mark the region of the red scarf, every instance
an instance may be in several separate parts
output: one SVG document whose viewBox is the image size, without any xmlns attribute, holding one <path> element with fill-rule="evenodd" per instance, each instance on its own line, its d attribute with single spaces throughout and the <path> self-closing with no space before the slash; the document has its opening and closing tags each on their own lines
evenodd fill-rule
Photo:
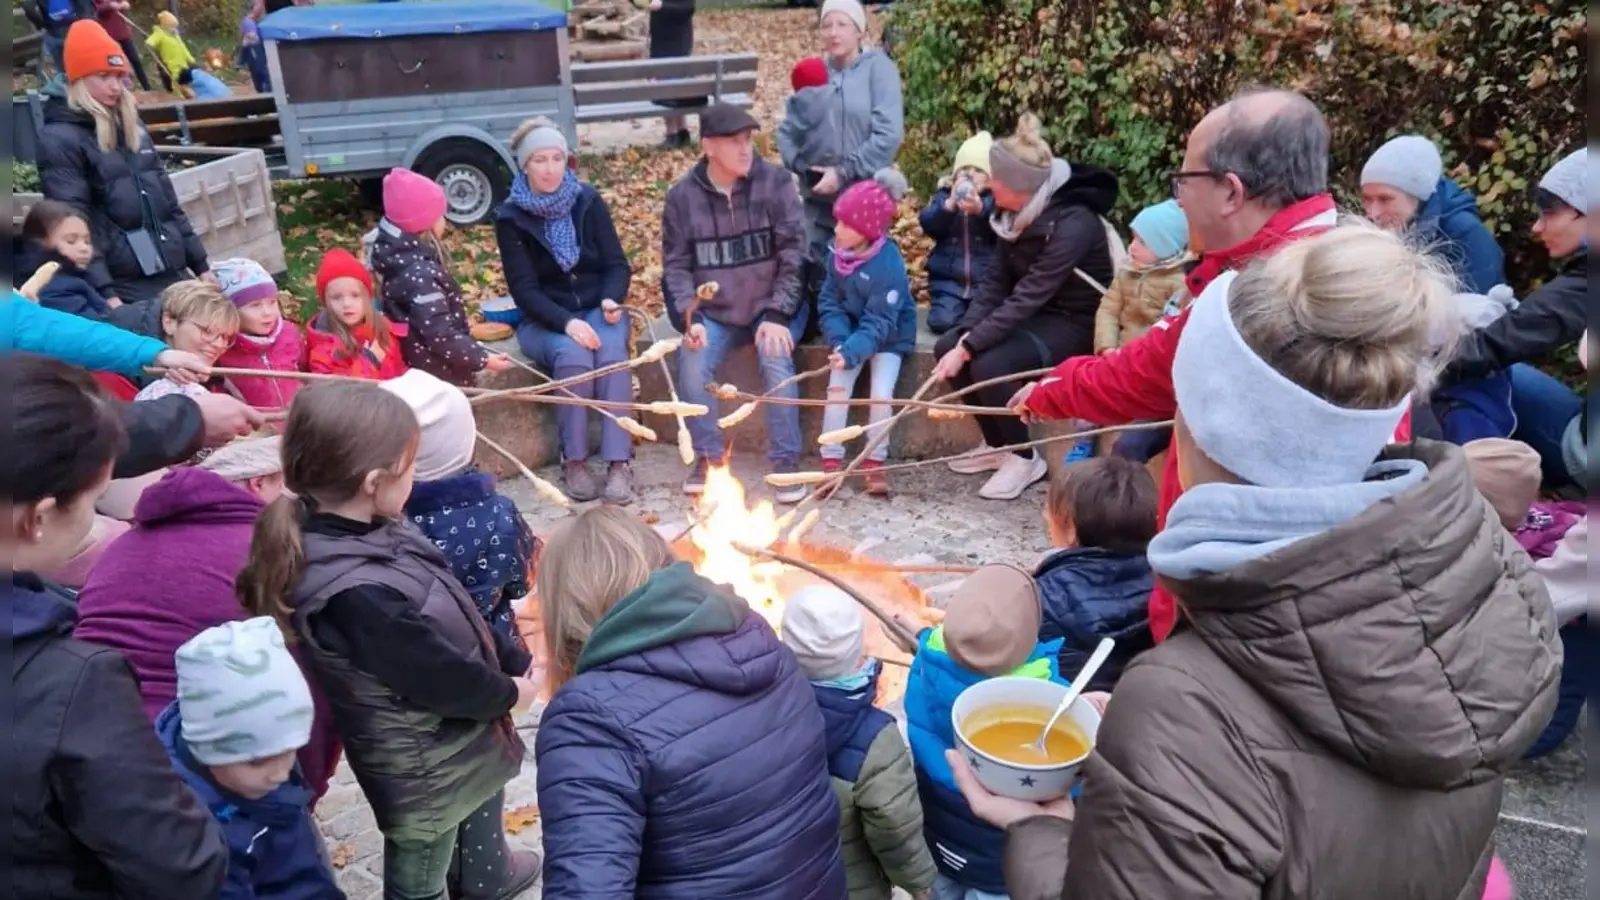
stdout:
<svg viewBox="0 0 1600 900">
<path fill-rule="evenodd" d="M 1332 226 L 1298 227 L 1311 219 L 1335 210 L 1336 206 L 1332 194 L 1319 194 L 1278 211 L 1251 237 L 1229 249 L 1203 252 L 1200 264 L 1185 277 L 1191 298 L 1198 298 L 1209 284 L 1226 271 L 1241 269 L 1257 258 L 1270 254 L 1291 241 L 1316 235 L 1328 230 Z"/>
</svg>

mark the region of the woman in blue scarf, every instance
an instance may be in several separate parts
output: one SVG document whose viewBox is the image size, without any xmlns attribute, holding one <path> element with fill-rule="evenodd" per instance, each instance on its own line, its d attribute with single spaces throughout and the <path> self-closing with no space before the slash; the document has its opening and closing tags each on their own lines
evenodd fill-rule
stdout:
<svg viewBox="0 0 1600 900">
<path fill-rule="evenodd" d="M 570 378 L 628 358 L 629 325 L 619 305 L 626 301 L 632 273 L 606 204 L 595 189 L 579 181 L 569 166 L 567 138 L 550 120 L 540 117 L 527 120 L 514 132 L 511 143 L 519 168 L 508 199 L 496 211 L 496 235 L 510 292 L 524 319 L 516 333 L 521 350 L 555 379 Z M 603 490 L 589 469 L 588 409 L 568 405 L 557 410 L 564 465 L 565 491 L 574 501 L 604 500 L 623 504 L 633 500 L 632 438 L 611 420 L 602 421 L 601 459 L 608 464 Z M 633 400 L 631 373 L 623 371 L 572 387 L 571 392 L 581 397 L 621 403 Z"/>
</svg>

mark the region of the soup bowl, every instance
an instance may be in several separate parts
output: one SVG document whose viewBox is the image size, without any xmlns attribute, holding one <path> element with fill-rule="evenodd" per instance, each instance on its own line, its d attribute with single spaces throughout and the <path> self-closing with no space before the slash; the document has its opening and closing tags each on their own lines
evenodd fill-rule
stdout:
<svg viewBox="0 0 1600 900">
<path fill-rule="evenodd" d="M 1028 762 L 1025 744 L 1034 740 L 1067 692 L 1066 685 L 1029 677 L 1003 676 L 983 681 L 964 690 L 952 706 L 952 722 L 957 748 L 972 769 L 979 783 L 995 795 L 1041 803 L 1068 795 L 1075 785 L 1082 765 L 1095 744 L 1101 715 L 1080 695 L 1058 721 L 1053 731 L 1065 731 L 1081 739 L 1081 752 L 1059 760 Z M 994 747 L 979 748 L 970 736 L 1001 723 L 1029 723 L 1014 752 L 996 753 Z"/>
</svg>

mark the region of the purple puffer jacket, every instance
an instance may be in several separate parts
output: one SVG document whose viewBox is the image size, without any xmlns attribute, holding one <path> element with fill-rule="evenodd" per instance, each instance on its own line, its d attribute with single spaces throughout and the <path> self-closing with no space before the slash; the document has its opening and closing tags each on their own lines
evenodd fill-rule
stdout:
<svg viewBox="0 0 1600 900">
<path fill-rule="evenodd" d="M 91 572 L 79 595 L 76 639 L 118 650 L 132 667 L 139 681 L 144 710 L 152 721 L 176 698 L 174 654 L 178 647 L 207 628 L 246 617 L 234 589 L 235 577 L 247 559 L 254 523 L 265 505 L 259 497 L 206 470 L 179 466 L 145 490 L 134 509 L 134 528 L 111 544 Z M 322 695 L 310 678 L 316 711 L 310 744 L 298 754 L 304 776 L 318 798 L 324 793 L 341 751 Z"/>
</svg>

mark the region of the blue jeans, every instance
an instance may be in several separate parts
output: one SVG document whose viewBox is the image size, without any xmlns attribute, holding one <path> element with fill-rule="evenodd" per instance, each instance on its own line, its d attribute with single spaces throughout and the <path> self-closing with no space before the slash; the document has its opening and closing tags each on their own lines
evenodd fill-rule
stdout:
<svg viewBox="0 0 1600 900">
<path fill-rule="evenodd" d="M 933 900 L 1010 900 L 1006 894 L 999 894 L 966 887 L 943 874 L 938 873 L 931 892 Z"/>
<path fill-rule="evenodd" d="M 895 390 L 903 358 L 897 353 L 883 352 L 870 357 L 870 398 L 874 400 L 892 400 Z M 831 371 L 829 377 L 828 400 L 847 400 L 852 396 L 858 379 L 865 365 L 857 368 Z M 824 408 L 822 427 L 824 431 L 833 431 L 846 427 L 851 408 L 847 403 L 831 403 Z M 893 416 L 893 408 L 887 403 L 870 405 L 868 423 L 875 426 Z M 843 460 L 845 453 L 845 444 L 824 445 L 820 451 L 821 458 Z M 887 458 L 890 443 L 884 439 L 873 451 L 870 458 L 880 462 Z M 862 440 L 869 441 L 877 439 L 879 429 L 873 427 Z"/>
<path fill-rule="evenodd" d="M 716 380 L 716 374 L 731 351 L 754 342 L 757 325 L 729 326 L 703 316 L 696 322 L 705 326 L 706 342 L 699 350 L 691 350 L 686 346 L 678 351 L 678 387 L 681 401 L 709 406 L 711 413 L 686 419 L 696 455 L 713 460 L 721 460 L 725 454 L 723 435 L 716 422 L 718 401 L 710 395 L 707 386 Z M 769 443 L 768 459 L 775 464 L 796 465 L 802 453 L 798 406 L 764 405 Z M 762 379 L 766 390 L 795 374 L 794 355 L 768 356 L 758 352 Z M 790 332 L 797 344 L 805 329 L 808 317 L 803 306 L 790 325 Z M 792 385 L 774 396 L 797 399 L 799 387 Z"/>
<path fill-rule="evenodd" d="M 1562 452 L 1562 437 L 1568 426 L 1582 411 L 1583 401 L 1570 389 L 1554 378 L 1528 364 L 1519 363 L 1511 366 L 1512 405 L 1517 421 L 1512 437 L 1529 445 L 1540 455 L 1545 484 L 1555 486 L 1575 483 L 1579 480 L 1567 471 Z"/>
<path fill-rule="evenodd" d="M 579 317 L 593 328 L 600 339 L 600 349 L 591 351 L 580 346 L 563 332 L 550 331 L 531 321 L 524 321 L 516 330 L 517 341 L 523 353 L 557 380 L 573 377 L 628 359 L 629 319 L 625 316 L 616 324 L 606 324 L 602 310 L 596 308 Z M 556 413 L 564 460 L 568 462 L 586 461 L 589 455 L 588 409 L 577 406 L 559 406 Z M 633 400 L 632 379 L 627 369 L 567 388 L 570 395 L 616 403 L 627 403 Z M 632 459 L 632 437 L 608 418 L 602 423 L 601 460 L 608 462 L 622 462 Z"/>
</svg>

